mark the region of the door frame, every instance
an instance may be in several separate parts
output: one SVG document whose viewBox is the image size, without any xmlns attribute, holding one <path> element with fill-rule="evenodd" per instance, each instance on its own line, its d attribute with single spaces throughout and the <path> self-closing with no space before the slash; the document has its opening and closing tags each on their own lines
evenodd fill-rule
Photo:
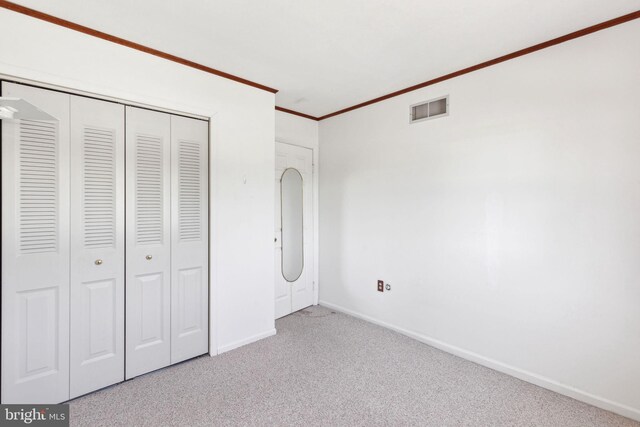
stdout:
<svg viewBox="0 0 640 427">
<path fill-rule="evenodd" d="M 313 294 L 313 305 L 318 305 L 319 301 L 319 229 L 318 225 L 319 207 L 318 199 L 319 188 L 319 167 L 318 169 L 319 150 L 318 146 L 306 145 L 301 143 L 285 141 L 281 139 L 275 139 L 274 150 L 275 151 L 278 143 L 308 149 L 312 151 L 312 202 L 313 236 L 313 274 L 312 278 Z M 274 165 L 274 174 L 275 172 L 275 163 Z M 275 205 L 274 210 L 275 213 Z"/>
</svg>

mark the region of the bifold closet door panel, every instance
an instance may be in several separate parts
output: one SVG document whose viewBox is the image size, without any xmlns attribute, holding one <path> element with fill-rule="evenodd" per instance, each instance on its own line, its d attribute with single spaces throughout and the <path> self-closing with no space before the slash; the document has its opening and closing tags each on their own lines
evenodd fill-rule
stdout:
<svg viewBox="0 0 640 427">
<path fill-rule="evenodd" d="M 208 349 L 208 122 L 177 116 L 171 116 L 172 182 L 172 243 L 171 256 L 172 260 L 171 309 L 171 364 L 206 353 Z"/>
<path fill-rule="evenodd" d="M 71 96 L 71 251 L 70 292 L 71 309 L 70 350 L 70 398 L 76 397 L 124 380 L 124 274 L 125 270 L 124 233 L 125 198 L 124 185 L 124 105 L 76 96 Z"/>
<path fill-rule="evenodd" d="M 170 150 L 170 115 L 126 106 L 126 379 L 170 365 L 171 354 L 170 337 L 171 284 L 170 229 L 171 225 L 170 210 L 170 179 L 171 175 Z"/>
<path fill-rule="evenodd" d="M 58 403 L 69 399 L 69 95 L 22 85 L 2 82 L 2 96 L 22 98 L 57 119 L 58 121 L 2 120 L 2 338 L 1 387 L 2 403 Z"/>
</svg>

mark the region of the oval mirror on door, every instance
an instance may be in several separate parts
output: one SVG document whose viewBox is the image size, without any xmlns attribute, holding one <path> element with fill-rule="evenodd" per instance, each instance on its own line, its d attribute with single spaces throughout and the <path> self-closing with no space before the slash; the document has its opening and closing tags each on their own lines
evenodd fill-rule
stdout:
<svg viewBox="0 0 640 427">
<path fill-rule="evenodd" d="M 282 235 L 282 255 L 281 259 L 283 276 L 288 282 L 292 282 L 298 279 L 302 273 L 303 269 L 303 178 L 298 170 L 291 168 L 287 168 L 283 173 L 281 179 L 281 213 Z"/>
</svg>

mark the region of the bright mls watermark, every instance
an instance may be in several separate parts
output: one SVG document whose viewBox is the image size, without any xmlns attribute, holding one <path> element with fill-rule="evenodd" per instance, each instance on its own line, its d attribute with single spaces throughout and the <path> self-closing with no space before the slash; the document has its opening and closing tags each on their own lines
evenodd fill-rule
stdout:
<svg viewBox="0 0 640 427">
<path fill-rule="evenodd" d="M 26 426 L 24 425 L 43 427 L 69 427 L 69 406 L 65 404 L 49 405 L 24 405 L 8 404 L 6 405 L 0 405 L 0 427 L 9 426 Z"/>
</svg>

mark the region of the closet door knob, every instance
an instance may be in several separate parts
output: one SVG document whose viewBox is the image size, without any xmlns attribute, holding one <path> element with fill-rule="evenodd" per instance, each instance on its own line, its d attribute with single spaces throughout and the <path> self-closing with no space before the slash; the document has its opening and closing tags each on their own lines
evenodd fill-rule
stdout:
<svg viewBox="0 0 640 427">
<path fill-rule="evenodd" d="M 146 260 L 150 260 L 152 259 L 152 255 L 147 255 L 145 256 Z"/>
<path fill-rule="evenodd" d="M 103 260 L 102 259 L 98 259 L 95 261 L 95 265 L 99 265 L 98 266 L 103 264 Z"/>
</svg>

